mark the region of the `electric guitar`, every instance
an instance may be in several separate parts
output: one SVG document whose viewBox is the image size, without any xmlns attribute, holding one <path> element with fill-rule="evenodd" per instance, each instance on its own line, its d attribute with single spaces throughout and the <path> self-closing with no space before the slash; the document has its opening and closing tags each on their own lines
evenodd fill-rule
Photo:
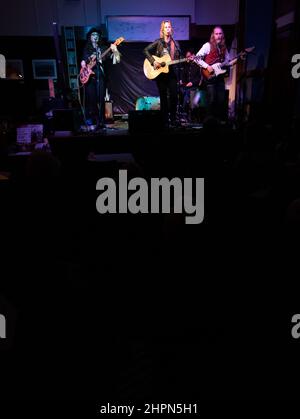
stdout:
<svg viewBox="0 0 300 419">
<path fill-rule="evenodd" d="M 144 65 L 143 67 L 145 76 L 149 79 L 152 80 L 154 79 L 162 73 L 168 73 L 169 71 L 169 66 L 189 61 L 192 61 L 189 59 L 185 59 L 187 58 L 182 59 L 174 60 L 171 59 L 170 55 L 167 54 L 162 57 L 153 56 L 156 62 L 160 63 L 161 67 L 157 69 L 154 69 L 154 68 L 147 58 L 144 61 Z M 195 56 L 194 61 L 196 61 L 200 60 L 200 57 L 196 57 Z"/>
<path fill-rule="evenodd" d="M 89 62 L 86 66 L 81 68 L 79 76 L 80 81 L 82 84 L 86 84 L 89 80 L 90 76 L 95 74 L 93 70 L 92 70 L 96 64 L 97 60 L 95 55 L 91 55 L 93 56 L 89 57 Z M 101 60 L 110 52 L 111 48 L 111 46 L 103 52 L 100 57 L 100 61 Z M 117 46 L 121 44 L 124 40 L 124 38 L 120 37 L 112 44 Z"/>
<path fill-rule="evenodd" d="M 234 58 L 228 63 L 215 63 L 211 65 L 210 66 L 215 70 L 211 73 L 206 69 L 202 68 L 201 72 L 203 76 L 206 80 L 210 80 L 221 75 L 226 73 L 227 71 L 228 70 L 223 67 L 229 67 L 235 64 L 234 61 L 252 52 L 255 48 L 256 47 L 250 47 L 252 48 L 247 48 L 245 49 L 241 52 Z"/>
</svg>

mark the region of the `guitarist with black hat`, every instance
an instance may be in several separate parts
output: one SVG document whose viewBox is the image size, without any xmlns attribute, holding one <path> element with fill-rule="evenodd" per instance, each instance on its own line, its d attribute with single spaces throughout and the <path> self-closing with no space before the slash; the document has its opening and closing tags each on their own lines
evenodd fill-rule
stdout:
<svg viewBox="0 0 300 419">
<path fill-rule="evenodd" d="M 89 77 L 87 82 L 84 85 L 84 89 L 85 105 L 84 103 L 86 121 L 87 125 L 96 125 L 96 129 L 101 129 L 105 128 L 104 122 L 105 110 L 106 76 L 101 56 L 102 52 L 102 47 L 100 43 L 101 36 L 102 34 L 100 29 L 92 28 L 87 35 L 87 42 L 83 51 L 83 59 L 81 62 L 82 69 L 87 69 L 87 65 L 93 61 L 95 61 L 95 65 L 93 68 L 93 75 Z M 110 47 L 113 53 L 111 57 L 119 63 L 119 56 L 116 45 L 112 44 Z"/>
</svg>

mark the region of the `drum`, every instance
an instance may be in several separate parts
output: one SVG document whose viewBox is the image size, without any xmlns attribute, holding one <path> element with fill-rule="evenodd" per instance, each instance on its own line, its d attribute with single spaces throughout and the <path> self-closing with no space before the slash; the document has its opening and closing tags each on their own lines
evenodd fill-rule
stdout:
<svg viewBox="0 0 300 419">
<path fill-rule="evenodd" d="M 160 98 L 158 97 L 150 97 L 144 96 L 137 99 L 135 109 L 139 111 L 146 110 L 160 110 Z"/>
</svg>

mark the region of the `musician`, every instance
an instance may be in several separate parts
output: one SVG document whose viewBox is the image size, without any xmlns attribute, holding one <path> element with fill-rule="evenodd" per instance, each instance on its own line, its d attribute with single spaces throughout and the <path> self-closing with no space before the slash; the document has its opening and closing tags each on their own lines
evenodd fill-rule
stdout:
<svg viewBox="0 0 300 419">
<path fill-rule="evenodd" d="M 160 96 L 160 105 L 166 127 L 169 125 L 169 113 L 170 115 L 170 121 L 172 126 L 176 126 L 176 116 L 178 96 L 177 85 L 177 77 L 173 66 L 169 66 L 169 73 L 161 73 L 156 79 L 157 84 Z M 180 52 L 179 44 L 173 39 L 173 30 L 171 21 L 167 20 L 161 22 L 160 34 L 160 38 L 147 46 L 144 50 L 146 57 L 156 70 L 161 67 L 160 63 L 156 62 L 151 53 L 158 57 L 162 57 L 168 54 L 174 60 L 179 58 Z M 168 99 L 168 94 L 169 96 L 169 102 Z"/>
<path fill-rule="evenodd" d="M 225 66 L 230 60 L 226 45 L 224 33 L 222 27 L 216 26 L 213 31 L 210 38 L 210 41 L 204 44 L 197 54 L 202 59 L 198 62 L 203 68 L 208 70 L 212 75 L 214 72 L 212 65 L 216 63 L 224 63 Z M 224 75 L 220 75 L 206 82 L 208 114 L 222 119 L 226 119 L 225 110 L 225 99 L 226 101 Z"/>
<path fill-rule="evenodd" d="M 183 94 L 183 106 L 184 110 L 188 110 L 188 114 L 190 114 L 190 119 L 193 119 L 194 115 L 194 110 L 197 106 L 195 102 L 196 96 L 200 86 L 202 79 L 200 70 L 199 65 L 194 62 L 195 55 L 193 50 L 187 50 L 185 56 L 187 60 L 184 66 L 182 74 L 182 78 L 180 81 L 180 85 L 182 86 Z"/>
<path fill-rule="evenodd" d="M 105 102 L 106 80 L 106 75 L 103 63 L 101 57 L 101 53 L 103 53 L 103 47 L 100 43 L 101 36 L 102 34 L 100 29 L 92 28 L 87 35 L 87 42 L 83 51 L 83 59 L 80 64 L 83 68 L 94 58 L 96 58 L 96 66 L 92 69 L 95 75 L 90 76 L 89 81 L 84 86 L 85 110 L 86 123 L 89 125 L 96 125 L 96 129 L 101 129 L 105 128 L 104 122 L 105 114 Z M 119 54 L 116 46 L 111 43 L 112 57 L 115 62 L 119 62 Z"/>
</svg>

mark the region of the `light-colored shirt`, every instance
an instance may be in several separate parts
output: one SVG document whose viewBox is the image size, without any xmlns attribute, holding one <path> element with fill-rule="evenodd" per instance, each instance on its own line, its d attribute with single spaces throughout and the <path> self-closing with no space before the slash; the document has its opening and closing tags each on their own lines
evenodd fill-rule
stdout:
<svg viewBox="0 0 300 419">
<path fill-rule="evenodd" d="M 209 65 L 204 61 L 206 57 L 210 52 L 211 51 L 211 47 L 209 41 L 202 46 L 202 47 L 197 53 L 197 54 L 195 55 L 200 56 L 199 65 L 204 68 L 206 69 Z M 229 63 L 230 59 L 230 57 L 227 49 L 226 48 L 225 59 L 224 63 Z"/>
</svg>

